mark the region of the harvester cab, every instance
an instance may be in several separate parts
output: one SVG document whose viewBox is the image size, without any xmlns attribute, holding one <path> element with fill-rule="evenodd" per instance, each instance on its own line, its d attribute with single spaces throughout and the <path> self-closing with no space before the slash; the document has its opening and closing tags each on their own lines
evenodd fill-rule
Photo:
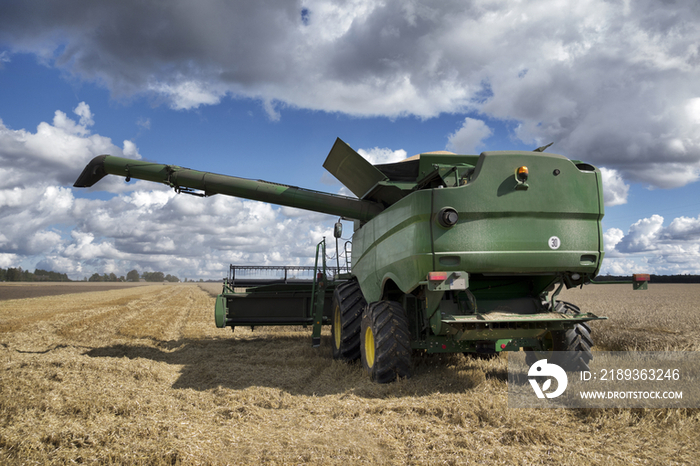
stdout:
<svg viewBox="0 0 700 466">
<path fill-rule="evenodd" d="M 330 324 L 333 357 L 348 361 L 360 360 L 372 379 L 383 383 L 410 376 L 412 351 L 453 352 L 493 356 L 503 351 L 533 350 L 538 353 L 569 351 L 569 369 L 585 370 L 591 357 L 590 321 L 604 319 L 556 299 L 562 289 L 590 283 L 600 269 L 604 253 L 601 220 L 604 215 L 601 172 L 589 164 L 550 153 L 530 151 L 493 151 L 471 156 L 443 152 L 425 153 L 397 163 L 373 165 L 338 138 L 323 165 L 357 197 L 340 196 L 284 185 L 201 172 L 180 167 L 107 156 L 96 157 L 85 169 L 74 186 L 87 188 L 108 174 L 165 183 L 179 192 L 229 195 L 321 212 L 354 221 L 350 272 L 328 268 L 318 246 L 316 269 L 312 283 L 272 283 L 245 287 L 235 286 L 229 275 L 215 305 L 216 326 L 313 325 L 314 343 L 320 343 L 320 326 Z"/>
</svg>

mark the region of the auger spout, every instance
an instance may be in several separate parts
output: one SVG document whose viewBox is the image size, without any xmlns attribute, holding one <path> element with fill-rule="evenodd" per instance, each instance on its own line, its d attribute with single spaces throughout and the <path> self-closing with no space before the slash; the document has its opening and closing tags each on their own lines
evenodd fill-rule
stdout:
<svg viewBox="0 0 700 466">
<path fill-rule="evenodd" d="M 90 187 L 107 175 L 116 175 L 125 177 L 128 182 L 132 178 L 166 184 L 179 192 L 201 191 L 202 196 L 221 194 L 324 213 L 365 222 L 371 220 L 384 209 L 380 203 L 259 180 L 254 180 L 199 171 L 172 165 L 167 165 L 107 155 L 101 155 L 94 158 L 85 168 L 75 183 L 74 187 Z"/>
</svg>

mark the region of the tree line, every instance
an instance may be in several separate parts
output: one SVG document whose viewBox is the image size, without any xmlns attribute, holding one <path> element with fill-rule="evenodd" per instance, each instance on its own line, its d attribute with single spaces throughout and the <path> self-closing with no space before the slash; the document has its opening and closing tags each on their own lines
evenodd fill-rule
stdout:
<svg viewBox="0 0 700 466">
<path fill-rule="evenodd" d="M 18 282 L 22 281 L 29 282 L 41 281 L 64 282 L 71 281 L 65 273 L 61 274 L 61 273 L 39 269 L 35 269 L 33 273 L 20 267 L 16 268 L 10 268 L 6 269 L 0 268 L 0 281 L 7 281 Z"/>
<path fill-rule="evenodd" d="M 35 269 L 33 273 L 20 267 L 16 268 L 0 269 L 0 282 L 39 282 L 43 281 L 60 282 L 67 282 L 74 281 L 69 279 L 66 273 L 61 273 L 39 269 Z M 149 282 L 180 282 L 179 278 L 169 274 L 166 275 L 162 272 L 144 272 L 141 274 L 135 269 L 129 272 L 124 276 L 117 277 L 115 273 L 105 274 L 94 273 L 90 278 L 85 277 L 82 281 L 97 282 L 138 282 L 142 280 Z"/>
<path fill-rule="evenodd" d="M 115 282 L 119 281 L 138 282 L 142 279 L 147 282 L 178 282 L 181 280 L 177 277 L 169 274 L 166 275 L 162 272 L 144 272 L 141 274 L 135 269 L 127 273 L 126 277 L 122 276 L 118 278 L 114 273 L 106 274 L 101 275 L 97 273 L 94 274 L 87 280 L 93 282 Z"/>
</svg>

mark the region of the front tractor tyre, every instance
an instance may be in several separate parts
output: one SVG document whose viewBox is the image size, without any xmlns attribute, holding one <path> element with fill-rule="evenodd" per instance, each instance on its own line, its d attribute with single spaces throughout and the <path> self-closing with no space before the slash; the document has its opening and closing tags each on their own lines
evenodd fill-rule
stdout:
<svg viewBox="0 0 700 466">
<path fill-rule="evenodd" d="M 366 307 L 362 317 L 361 328 L 361 353 L 363 366 L 368 373 L 371 380 L 380 383 L 389 383 L 395 381 L 397 377 L 408 378 L 411 374 L 411 353 L 409 325 L 405 311 L 399 303 L 391 301 L 379 301 L 370 304 Z"/>
<path fill-rule="evenodd" d="M 594 345 L 591 335 L 591 330 L 588 322 L 582 322 L 567 330 L 551 331 L 544 336 L 542 344 L 546 347 L 545 351 L 531 351 L 526 356 L 526 362 L 529 366 L 541 359 L 548 359 L 550 363 L 555 363 L 568 372 L 589 371 L 588 363 L 593 359 L 591 349 Z M 563 314 L 574 315 L 580 313 L 580 309 L 571 303 L 560 301 L 555 305 L 555 311 Z M 525 350 L 532 350 L 530 347 Z"/>
<path fill-rule="evenodd" d="M 357 280 L 352 279 L 337 286 L 334 290 L 332 304 L 332 326 L 331 330 L 333 351 L 333 358 L 351 362 L 360 359 L 360 335 L 362 314 L 366 304 Z"/>
</svg>

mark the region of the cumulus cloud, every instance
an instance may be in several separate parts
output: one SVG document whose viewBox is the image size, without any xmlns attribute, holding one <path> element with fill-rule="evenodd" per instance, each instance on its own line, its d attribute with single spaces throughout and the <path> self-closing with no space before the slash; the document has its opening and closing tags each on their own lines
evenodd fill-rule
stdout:
<svg viewBox="0 0 700 466">
<path fill-rule="evenodd" d="M 131 141 L 124 141 L 122 148 L 114 145 L 109 138 L 90 132 L 95 116 L 84 101 L 74 109 L 78 121 L 57 110 L 51 123 L 39 123 L 36 133 L 23 130 L 12 130 L 0 125 L 0 202 L 0 268 L 16 267 L 21 260 L 36 261 L 36 267 L 68 273 L 71 278 L 80 279 L 96 272 L 123 275 L 134 267 L 141 272 L 158 270 L 185 278 L 220 278 L 226 274 L 229 263 L 283 264 L 307 264 L 313 258 L 315 245 L 323 236 L 332 237 L 329 216 L 287 208 L 274 208 L 268 204 L 219 196 L 204 199 L 177 194 L 165 186 L 142 181 L 127 183 L 116 177 L 105 177 L 96 189 L 112 192 L 113 196 L 106 200 L 79 197 L 87 190 L 76 191 L 70 187 L 87 162 L 96 155 L 105 153 L 132 158 L 140 158 L 138 147 Z M 57 153 L 61 155 L 56 161 L 51 156 Z"/>
<path fill-rule="evenodd" d="M 373 165 L 380 164 L 385 164 L 398 162 L 407 158 L 407 152 L 404 150 L 392 150 L 388 148 L 382 148 L 376 147 L 371 149 L 358 149 L 357 152 Z"/>
<path fill-rule="evenodd" d="M 130 141 L 124 141 L 123 147 L 115 146 L 109 138 L 91 133 L 90 128 L 94 123 L 92 111 L 84 101 L 74 109 L 78 122 L 59 110 L 55 112 L 52 123 L 43 122 L 38 125 L 35 133 L 24 130 L 13 130 L 0 123 L 0 208 L 0 222 L 3 226 L 0 238 L 0 253 L 6 259 L 2 262 L 18 261 L 23 258 L 47 253 L 56 254 L 64 250 L 68 243 L 60 229 L 76 224 L 75 210 L 76 200 L 71 189 L 65 186 L 73 183 L 85 164 L 94 156 L 105 153 L 134 158 L 140 158 L 137 147 Z M 115 191 L 138 188 L 136 184 L 129 188 L 119 187 Z M 105 184 L 106 189 L 117 185 L 112 181 Z"/>
<path fill-rule="evenodd" d="M 649 264 L 645 261 L 639 262 L 631 258 L 616 258 L 614 259 L 605 259 L 603 268 L 601 270 L 601 274 L 606 275 L 628 276 L 637 273 L 650 273 Z"/>
<path fill-rule="evenodd" d="M 606 253 L 610 253 L 614 251 L 617 244 L 621 241 L 624 236 L 624 232 L 617 228 L 609 228 L 604 234 L 604 249 Z"/>
<path fill-rule="evenodd" d="M 700 254 L 700 218 L 677 217 L 668 226 L 664 226 L 664 218 L 658 214 L 647 218 L 641 219 L 630 226 L 626 235 L 619 228 L 610 228 L 604 234 L 605 250 L 606 256 L 601 273 L 624 274 L 640 272 L 662 274 L 699 274 L 698 261 Z"/>
<path fill-rule="evenodd" d="M 36 184 L 39 177 L 44 181 L 50 180 L 61 185 L 71 185 L 76 179 L 75 173 L 80 171 L 94 155 L 107 154 L 139 159 L 141 157 L 132 141 L 124 141 L 122 148 L 113 144 L 110 138 L 91 133 L 90 128 L 94 123 L 92 114 L 89 107 L 85 102 L 81 102 L 73 111 L 80 118 L 77 122 L 62 111 L 56 110 L 52 123 L 40 122 L 35 133 L 23 129 L 15 130 L 7 128 L 0 119 L 0 172 L 3 176 L 0 188 L 0 198 L 16 196 L 19 191 L 12 191 L 16 188 L 22 189 Z M 108 186 L 114 186 L 114 183 L 108 182 Z"/>
<path fill-rule="evenodd" d="M 399 117 L 410 114 L 426 119 L 447 112 L 476 112 L 489 118 L 509 122 L 514 137 L 534 146 L 555 141 L 561 153 L 615 170 L 624 179 L 664 188 L 682 186 L 700 177 L 700 10 L 692 0 L 660 4 L 654 0 L 628 2 L 586 1 L 562 9 L 559 1 L 523 2 L 421 2 L 353 0 L 349 1 L 305 0 L 301 3 L 279 0 L 235 4 L 210 0 L 168 2 L 127 0 L 110 4 L 71 1 L 58 3 L 28 0 L 4 2 L 0 10 L 0 40 L 16 52 L 31 52 L 79 78 L 103 83 L 115 95 L 149 95 L 177 110 L 217 104 L 225 97 L 259 100 L 272 121 L 281 118 L 284 106 L 363 116 Z M 487 130 L 469 119 L 453 136 L 451 144 L 472 147 Z"/>
<path fill-rule="evenodd" d="M 664 218 L 659 215 L 653 215 L 649 218 L 642 219 L 632 224 L 627 235 L 621 239 L 616 248 L 618 250 L 622 252 L 639 252 L 652 250 L 658 246 L 657 240 L 660 238 Z"/>
<path fill-rule="evenodd" d="M 493 131 L 481 120 L 474 119 L 467 117 L 459 130 L 449 136 L 448 139 L 447 150 L 461 154 L 473 154 L 477 153 L 477 147 L 481 146 L 484 139 L 492 135 Z"/>
<path fill-rule="evenodd" d="M 0 268 L 7 268 L 14 267 L 18 260 L 18 256 L 14 254 L 0 253 Z M 0 233 L 0 245 L 2 245 L 3 237 Z"/>
<path fill-rule="evenodd" d="M 221 98 L 226 92 L 222 90 L 213 89 L 205 83 L 191 80 L 184 80 L 173 84 L 161 83 L 153 83 L 148 86 L 148 89 L 169 99 L 171 109 L 182 110 L 197 108 L 202 105 L 211 105 L 218 104 Z"/>
<path fill-rule="evenodd" d="M 683 216 L 674 219 L 666 230 L 667 239 L 692 240 L 700 240 L 700 216 L 697 218 L 691 218 Z"/>
<path fill-rule="evenodd" d="M 280 261 L 293 264 L 306 263 L 313 254 L 314 226 L 318 226 L 313 215 L 289 218 L 268 204 L 219 196 L 204 199 L 175 194 L 171 191 L 135 191 L 129 195 L 118 196 L 107 202 L 78 199 L 73 213 L 78 225 L 68 246 L 60 252 L 62 256 L 74 259 L 76 263 L 88 260 L 113 261 L 124 270 L 133 266 L 143 270 L 160 270 L 174 272 L 183 278 L 187 276 L 218 277 L 224 275 L 229 263 L 271 264 Z"/>
<path fill-rule="evenodd" d="M 603 185 L 604 200 L 605 206 L 614 206 L 627 203 L 627 198 L 630 186 L 626 184 L 617 170 L 600 167 Z"/>
<path fill-rule="evenodd" d="M 80 102 L 73 112 L 80 117 L 79 123 L 79 127 L 84 128 L 94 125 L 93 115 L 90 110 L 89 105 L 84 102 Z"/>
</svg>

